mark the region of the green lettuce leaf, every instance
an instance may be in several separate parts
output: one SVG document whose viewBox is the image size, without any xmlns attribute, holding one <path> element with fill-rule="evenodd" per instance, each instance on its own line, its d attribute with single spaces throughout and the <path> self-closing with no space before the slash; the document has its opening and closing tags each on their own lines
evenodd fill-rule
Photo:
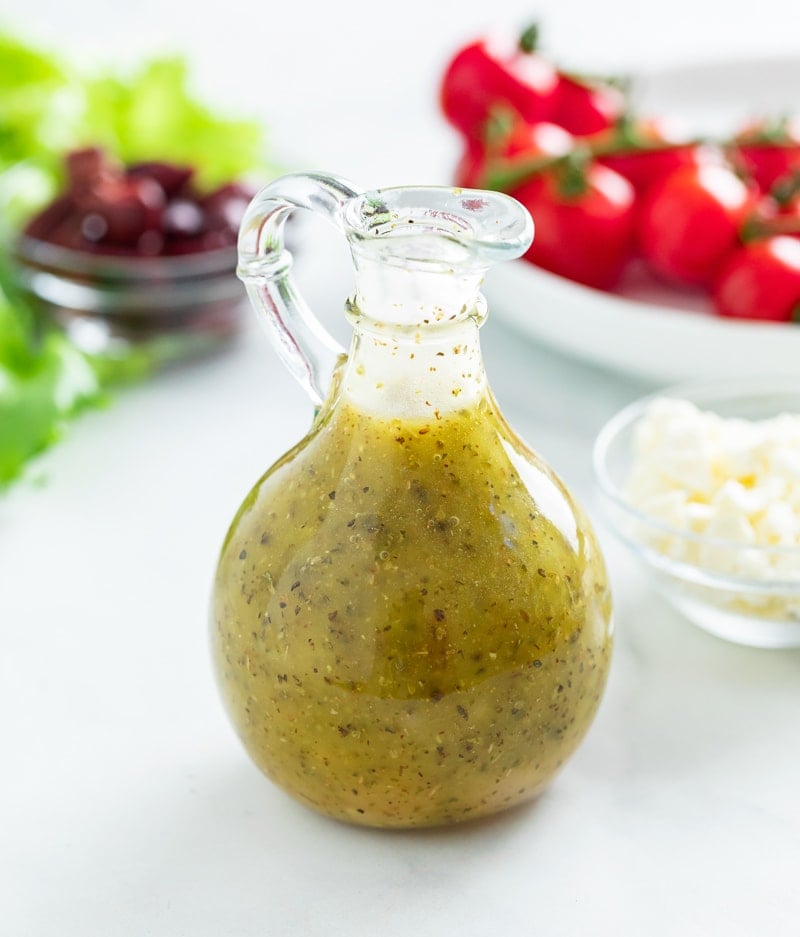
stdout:
<svg viewBox="0 0 800 937">
<path fill-rule="evenodd" d="M 106 399 L 96 373 L 89 360 L 60 333 L 50 332 L 39 341 L 34 338 L 34 316 L 21 295 L 7 266 L 0 265 L 0 489 L 19 477 L 29 462 L 60 438 L 68 421 L 85 407 L 99 404 Z"/>
<path fill-rule="evenodd" d="M 28 46 L 11 35 L 0 34 L 0 166 L 7 166 L 32 157 L 45 157 L 55 163 L 57 153 L 70 145 L 74 137 L 82 95 L 73 79 L 55 56 Z"/>
<path fill-rule="evenodd" d="M 265 156 L 265 135 L 261 125 L 253 121 L 223 118 L 195 99 L 189 91 L 189 73 L 187 63 L 181 58 L 162 58 L 147 63 L 127 80 L 112 75 L 94 78 L 85 83 L 86 103 L 78 142 L 85 144 L 102 144 L 126 163 L 155 159 L 196 165 L 199 183 L 209 188 L 254 171 L 273 172 Z"/>
</svg>

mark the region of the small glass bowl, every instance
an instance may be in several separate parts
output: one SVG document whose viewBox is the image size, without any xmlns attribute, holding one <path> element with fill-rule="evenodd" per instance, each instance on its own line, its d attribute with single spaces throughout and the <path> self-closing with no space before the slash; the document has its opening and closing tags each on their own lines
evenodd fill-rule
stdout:
<svg viewBox="0 0 800 937">
<path fill-rule="evenodd" d="M 235 246 L 177 256 L 136 257 L 84 252 L 24 236 L 16 243 L 15 258 L 22 285 L 30 293 L 42 315 L 66 332 L 75 345 L 87 353 L 114 357 L 131 349 L 143 349 L 154 364 L 163 364 L 212 352 L 229 342 L 240 330 L 245 315 L 246 293 L 236 274 L 237 252 Z"/>
<path fill-rule="evenodd" d="M 602 511 L 615 535 L 643 562 L 655 587 L 686 617 L 706 631 L 735 643 L 763 648 L 800 647 L 800 546 L 754 545 L 714 538 L 670 525 L 637 509 L 626 497 L 625 484 L 634 460 L 634 445 L 637 428 L 652 401 L 665 397 L 688 400 L 702 410 L 727 418 L 735 417 L 755 421 L 787 413 L 800 415 L 800 378 L 765 378 L 735 382 L 683 384 L 660 390 L 625 407 L 604 426 L 596 438 L 593 453 L 593 465 Z M 758 578 L 737 573 L 742 568 L 765 570 Z"/>
</svg>

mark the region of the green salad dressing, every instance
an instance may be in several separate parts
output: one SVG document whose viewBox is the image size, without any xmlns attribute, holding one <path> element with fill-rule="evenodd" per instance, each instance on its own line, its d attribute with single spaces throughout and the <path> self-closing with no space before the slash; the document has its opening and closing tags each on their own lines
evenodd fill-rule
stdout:
<svg viewBox="0 0 800 937">
<path fill-rule="evenodd" d="M 251 758 L 270 778 L 302 802 L 341 820 L 379 826 L 431 826 L 493 813 L 536 796 L 574 750 L 593 720 L 605 685 L 611 651 L 610 600 L 603 560 L 587 521 L 552 471 L 512 433 L 488 393 L 462 409 L 409 420 L 374 415 L 343 399 L 320 414 L 309 436 L 266 473 L 250 494 L 231 527 L 220 557 L 213 602 L 213 651 L 224 702 Z"/>
</svg>

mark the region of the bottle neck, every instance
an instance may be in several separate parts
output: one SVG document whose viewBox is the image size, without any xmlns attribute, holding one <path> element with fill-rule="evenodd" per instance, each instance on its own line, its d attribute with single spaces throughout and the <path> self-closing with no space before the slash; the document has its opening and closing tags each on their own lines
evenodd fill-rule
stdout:
<svg viewBox="0 0 800 937">
<path fill-rule="evenodd" d="M 433 235 L 414 239 L 415 257 L 397 256 L 388 248 L 397 249 L 397 244 L 372 244 L 352 249 L 355 271 L 355 295 L 350 304 L 351 313 L 355 310 L 359 317 L 382 326 L 394 326 L 424 330 L 433 325 L 455 324 L 483 314 L 484 306 L 480 291 L 487 266 L 464 262 L 463 251 L 454 251 L 453 246 Z M 405 252 L 412 248 L 406 244 Z"/>
<path fill-rule="evenodd" d="M 486 381 L 478 335 L 487 308 L 479 291 L 486 268 L 465 261 L 463 248 L 431 234 L 417 234 L 412 242 L 399 239 L 353 246 L 357 288 L 345 311 L 355 330 L 347 364 L 342 376 L 341 397 L 366 412 L 393 417 L 426 418 L 472 405 L 485 395 Z"/>
<path fill-rule="evenodd" d="M 459 322 L 409 329 L 381 323 L 361 316 L 356 319 L 351 347 L 340 385 L 341 398 L 361 410 L 390 418 L 426 419 L 474 405 L 486 396 L 487 383 L 479 340 L 479 317 L 473 316 Z"/>
</svg>

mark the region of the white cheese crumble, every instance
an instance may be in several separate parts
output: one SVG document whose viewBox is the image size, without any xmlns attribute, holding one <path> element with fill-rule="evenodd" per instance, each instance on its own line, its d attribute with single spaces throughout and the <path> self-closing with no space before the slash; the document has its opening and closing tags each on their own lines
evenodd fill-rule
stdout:
<svg viewBox="0 0 800 937">
<path fill-rule="evenodd" d="M 633 462 L 624 493 L 635 508 L 673 528 L 729 543 L 705 543 L 651 530 L 647 542 L 664 554 L 709 569 L 758 580 L 800 579 L 800 552 L 764 551 L 762 547 L 800 547 L 800 414 L 786 413 L 758 421 L 721 417 L 686 400 L 664 397 L 654 400 L 635 429 Z"/>
</svg>

